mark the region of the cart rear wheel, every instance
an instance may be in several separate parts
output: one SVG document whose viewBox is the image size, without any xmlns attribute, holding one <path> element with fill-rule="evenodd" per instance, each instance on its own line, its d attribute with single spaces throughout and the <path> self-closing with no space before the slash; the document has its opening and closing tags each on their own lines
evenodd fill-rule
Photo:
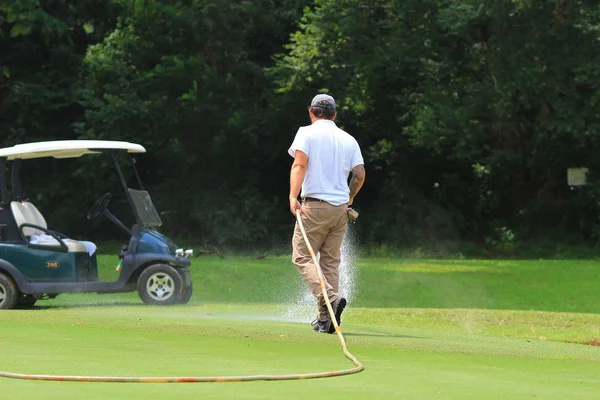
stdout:
<svg viewBox="0 0 600 400">
<path fill-rule="evenodd" d="M 0 309 L 14 309 L 17 302 L 18 294 L 17 289 L 12 279 L 8 276 L 6 274 L 0 273 Z"/>
<path fill-rule="evenodd" d="M 145 304 L 156 305 L 168 305 L 177 304 L 181 302 L 183 294 L 183 280 L 177 269 L 165 264 L 155 264 L 148 267 L 141 273 L 137 283 L 138 295 Z"/>
</svg>

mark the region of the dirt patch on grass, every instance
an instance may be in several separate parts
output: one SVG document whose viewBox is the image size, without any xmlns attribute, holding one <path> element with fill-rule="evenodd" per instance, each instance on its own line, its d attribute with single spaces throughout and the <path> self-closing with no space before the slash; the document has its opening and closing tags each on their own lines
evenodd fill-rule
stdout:
<svg viewBox="0 0 600 400">
<path fill-rule="evenodd" d="M 600 346 L 600 340 L 592 340 L 590 341 L 582 343 L 584 344 L 594 346 Z"/>
</svg>

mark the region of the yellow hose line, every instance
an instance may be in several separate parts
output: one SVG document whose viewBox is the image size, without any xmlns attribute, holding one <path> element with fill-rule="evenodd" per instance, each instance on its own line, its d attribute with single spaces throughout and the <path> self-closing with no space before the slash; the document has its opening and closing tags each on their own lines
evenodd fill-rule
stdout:
<svg viewBox="0 0 600 400">
<path fill-rule="evenodd" d="M 127 383 L 188 383 L 223 382 L 272 381 L 315 379 L 348 375 L 358 373 L 364 370 L 363 364 L 353 355 L 348 350 L 343 336 L 334 316 L 332 321 L 341 344 L 344 355 L 355 364 L 354 368 L 342 370 L 301 374 L 265 375 L 233 376 L 195 377 L 138 377 L 82 376 L 30 374 L 15 373 L 0 371 L 0 377 L 15 379 L 30 380 L 55 381 L 96 382 Z M 297 211 L 296 215 L 299 226 L 312 258 L 317 270 L 327 307 L 331 316 L 335 315 L 326 292 L 324 277 L 314 252 L 308 240 L 300 215 L 300 211 Z"/>
</svg>

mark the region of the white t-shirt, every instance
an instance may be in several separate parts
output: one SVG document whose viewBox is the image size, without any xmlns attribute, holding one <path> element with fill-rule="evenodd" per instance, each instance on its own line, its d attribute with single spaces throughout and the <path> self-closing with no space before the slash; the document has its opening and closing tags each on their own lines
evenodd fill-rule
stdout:
<svg viewBox="0 0 600 400">
<path fill-rule="evenodd" d="M 340 129 L 332 120 L 317 120 L 312 125 L 300 127 L 288 152 L 293 158 L 297 149 L 308 155 L 308 167 L 303 181 L 301 197 L 311 197 L 326 201 L 333 205 L 341 205 L 349 202 L 349 195 L 348 178 L 351 170 L 358 165 L 365 164 L 357 141 L 351 135 Z"/>
</svg>

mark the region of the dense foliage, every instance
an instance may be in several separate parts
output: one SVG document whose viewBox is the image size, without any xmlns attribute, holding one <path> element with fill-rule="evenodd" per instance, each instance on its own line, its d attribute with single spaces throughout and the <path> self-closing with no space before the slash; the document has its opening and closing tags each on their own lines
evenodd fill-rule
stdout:
<svg viewBox="0 0 600 400">
<path fill-rule="evenodd" d="M 598 102 L 600 98 L 600 6 L 594 1 L 534 0 L 303 0 L 189 0 L 167 1 L 119 0 L 0 0 L 0 133 L 3 146 L 40 140 L 82 138 L 127 140 L 143 144 L 149 153 L 138 158 L 141 175 L 163 215 L 167 231 L 212 245 L 261 246 L 288 244 L 293 219 L 286 208 L 290 159 L 286 152 L 299 125 L 307 124 L 306 106 L 313 95 L 324 90 L 338 99 L 338 123 L 359 140 L 366 160 L 367 182 L 356 203 L 361 215 L 357 227 L 363 239 L 372 244 L 437 246 L 448 241 L 473 241 L 503 249 L 531 240 L 593 243 L 600 238 L 597 176 L 600 168 L 594 147 L 600 144 Z M 31 162 L 26 190 L 53 223 L 80 235 L 88 232 L 85 210 L 102 192 L 116 190 L 116 178 L 107 160 L 90 159 L 52 163 Z M 567 186 L 567 167 L 588 167 L 590 186 L 573 188 Z M 94 221 L 99 236 L 110 237 L 116 233 L 109 223 Z M 114 208 L 123 213 L 128 210 L 116 200 Z"/>
</svg>

